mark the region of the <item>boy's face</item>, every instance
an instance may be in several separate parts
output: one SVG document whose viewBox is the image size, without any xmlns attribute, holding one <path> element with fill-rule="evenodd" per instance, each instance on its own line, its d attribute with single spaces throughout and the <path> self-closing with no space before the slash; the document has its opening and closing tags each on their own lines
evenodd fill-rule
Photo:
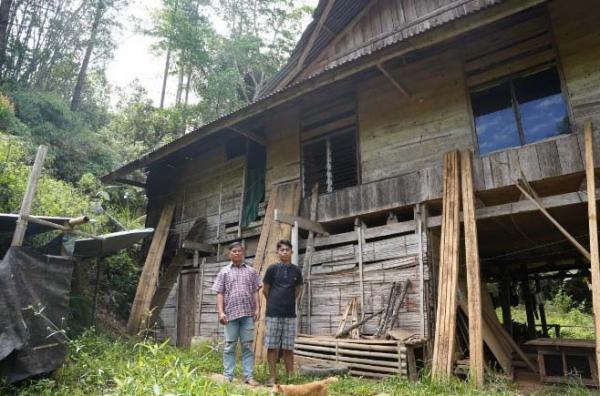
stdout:
<svg viewBox="0 0 600 396">
<path fill-rule="evenodd" d="M 292 249 L 289 247 L 285 245 L 281 245 L 278 249 L 277 251 L 280 261 L 286 263 L 291 261 Z"/>
</svg>

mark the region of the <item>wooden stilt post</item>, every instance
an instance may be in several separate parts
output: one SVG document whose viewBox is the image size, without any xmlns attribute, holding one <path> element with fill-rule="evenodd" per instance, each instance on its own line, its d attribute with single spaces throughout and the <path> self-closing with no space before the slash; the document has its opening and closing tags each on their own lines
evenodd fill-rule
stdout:
<svg viewBox="0 0 600 396">
<path fill-rule="evenodd" d="M 361 303 L 360 312 L 360 320 L 364 319 L 365 305 L 364 278 L 363 280 L 363 230 L 362 225 L 359 219 L 357 217 L 356 222 L 356 232 L 358 244 L 357 247 L 357 255 L 359 275 L 360 299 L 360 305 Z"/>
<path fill-rule="evenodd" d="M 481 286 L 480 275 L 480 266 L 478 246 L 477 228 L 475 217 L 475 199 L 473 185 L 471 154 L 470 150 L 461 151 L 461 166 L 462 196 L 465 238 L 465 254 L 468 295 L 469 327 L 469 349 L 470 371 L 471 379 L 475 381 L 476 386 L 481 387 L 484 382 L 484 363 L 482 329 Z"/>
<path fill-rule="evenodd" d="M 43 168 L 43 164 L 47 153 L 47 146 L 41 145 L 38 149 L 34 163 L 29 178 L 27 188 L 24 195 L 19 213 L 19 215 L 11 244 L 11 246 L 22 246 L 27 226 L 26 216 L 30 215 L 34 197 L 40 175 Z"/>
<path fill-rule="evenodd" d="M 523 265 L 521 268 L 521 272 L 523 279 L 521 283 L 521 287 L 523 294 L 523 298 L 525 302 L 526 313 L 528 334 L 529 338 L 534 338 L 536 333 L 535 320 L 533 309 L 533 305 L 529 280 L 527 267 Z"/>
<path fill-rule="evenodd" d="M 146 315 L 151 306 L 152 299 L 156 291 L 160 266 L 170 227 L 174 215 L 175 203 L 168 203 L 163 207 L 162 212 L 149 249 L 138 285 L 127 325 L 127 330 L 129 334 L 134 335 L 139 331 Z"/>
<path fill-rule="evenodd" d="M 503 326 L 508 333 L 512 336 L 512 319 L 511 315 L 510 292 L 510 278 L 504 277 L 501 282 L 500 287 L 501 302 L 502 306 Z"/>
<path fill-rule="evenodd" d="M 311 275 L 312 257 L 314 250 L 314 244 L 315 234 L 313 231 L 309 231 L 305 252 L 302 269 L 305 287 L 301 292 L 298 303 L 297 322 L 297 333 L 300 333 L 302 328 L 303 315 L 302 315 L 304 296 L 307 296 L 307 333 L 311 334 L 311 297 Z M 315 183 L 311 191 L 310 210 L 310 220 L 314 221 L 317 220 L 317 215 L 319 192 L 319 187 L 318 183 Z"/>
<path fill-rule="evenodd" d="M 592 280 L 592 288 L 593 308 L 595 321 L 596 359 L 596 368 L 600 370 L 600 259 L 598 238 L 597 217 L 597 206 L 595 184 L 595 172 L 593 146 L 592 126 L 591 121 L 586 121 L 584 132 L 585 152 L 585 161 L 586 177 L 588 200 L 588 210 L 590 249 L 590 257 Z"/>
</svg>

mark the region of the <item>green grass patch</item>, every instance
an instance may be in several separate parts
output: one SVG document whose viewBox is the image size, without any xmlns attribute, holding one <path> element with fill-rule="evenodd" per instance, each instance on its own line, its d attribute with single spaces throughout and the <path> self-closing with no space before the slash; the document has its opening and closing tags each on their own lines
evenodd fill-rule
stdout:
<svg viewBox="0 0 600 396">
<path fill-rule="evenodd" d="M 204 344 L 188 350 L 177 349 L 165 343 L 159 344 L 147 341 L 136 343 L 120 340 L 92 331 L 86 331 L 70 343 L 68 358 L 63 367 L 50 378 L 36 380 L 16 386 L 0 383 L 0 395 L 65 395 L 72 396 L 87 395 L 207 395 L 269 395 L 268 391 L 249 390 L 234 384 L 221 384 L 210 379 L 210 374 L 222 372 L 221 354 L 214 345 Z M 393 395 L 518 395 L 515 385 L 500 377 L 490 378 L 485 389 L 477 390 L 468 383 L 457 379 L 439 382 L 426 377 L 417 383 L 399 378 L 389 378 L 385 380 L 371 380 L 345 377 L 330 386 L 330 395 L 372 396 L 382 393 Z M 582 387 L 560 387 L 545 390 L 539 395 L 583 395 L 589 393 Z M 268 376 L 266 365 L 256 367 L 256 379 L 263 383 Z M 303 383 L 313 379 L 298 376 L 282 379 L 282 383 Z"/>
</svg>

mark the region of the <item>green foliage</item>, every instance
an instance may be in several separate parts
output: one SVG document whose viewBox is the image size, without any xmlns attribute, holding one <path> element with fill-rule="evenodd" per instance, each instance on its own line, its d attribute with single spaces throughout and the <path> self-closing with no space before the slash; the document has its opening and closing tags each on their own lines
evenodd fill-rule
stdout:
<svg viewBox="0 0 600 396">
<path fill-rule="evenodd" d="M 211 379 L 211 373 L 220 373 L 222 369 L 221 354 L 213 344 L 205 343 L 186 350 L 177 349 L 164 343 L 145 341 L 134 344 L 89 330 L 70 342 L 68 358 L 63 368 L 50 378 L 32 381 L 18 386 L 0 385 L 0 393 L 10 395 L 169 395 L 269 395 L 271 391 L 264 387 L 250 390 L 235 384 L 222 384 Z M 478 390 L 467 382 L 454 378 L 444 381 L 434 381 L 428 375 L 416 383 L 404 379 L 391 377 L 384 380 L 373 380 L 345 377 L 330 386 L 330 395 L 359 396 L 373 396 L 383 392 L 392 395 L 496 395 L 515 396 L 519 394 L 514 384 L 501 377 L 489 377 L 485 389 Z M 593 394 L 582 387 L 568 386 L 562 387 L 548 387 L 532 394 L 572 396 Z M 267 369 L 264 364 L 256 368 L 258 382 L 264 382 L 267 378 Z M 314 379 L 298 376 L 282 379 L 287 383 L 304 383 Z"/>
</svg>

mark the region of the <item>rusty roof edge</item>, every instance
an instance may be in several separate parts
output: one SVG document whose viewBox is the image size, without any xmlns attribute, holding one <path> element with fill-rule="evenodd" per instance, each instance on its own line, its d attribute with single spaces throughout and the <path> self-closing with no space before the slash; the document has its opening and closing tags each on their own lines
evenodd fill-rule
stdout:
<svg viewBox="0 0 600 396">
<path fill-rule="evenodd" d="M 432 46 L 438 43 L 465 33 L 480 26 L 477 20 L 470 21 L 481 14 L 490 14 L 484 24 L 488 24 L 505 17 L 546 2 L 549 0 L 506 0 L 492 7 L 487 7 L 447 23 L 442 24 L 389 46 L 380 49 L 309 77 L 270 94 L 252 103 L 203 126 L 157 149 L 147 153 L 100 178 L 103 183 L 112 183 L 133 171 L 147 166 L 177 151 L 182 148 L 267 110 L 274 108 L 324 86 L 346 78 L 374 66 L 378 63 L 386 61 L 415 50 Z M 435 36 L 443 29 L 451 31 L 449 36 L 433 40 L 427 36 Z M 452 30 L 452 25 L 466 20 L 472 22 L 462 29 Z M 422 40 L 421 44 L 414 45 L 416 40 Z M 377 60 L 373 61 L 376 56 L 380 56 Z"/>
</svg>

